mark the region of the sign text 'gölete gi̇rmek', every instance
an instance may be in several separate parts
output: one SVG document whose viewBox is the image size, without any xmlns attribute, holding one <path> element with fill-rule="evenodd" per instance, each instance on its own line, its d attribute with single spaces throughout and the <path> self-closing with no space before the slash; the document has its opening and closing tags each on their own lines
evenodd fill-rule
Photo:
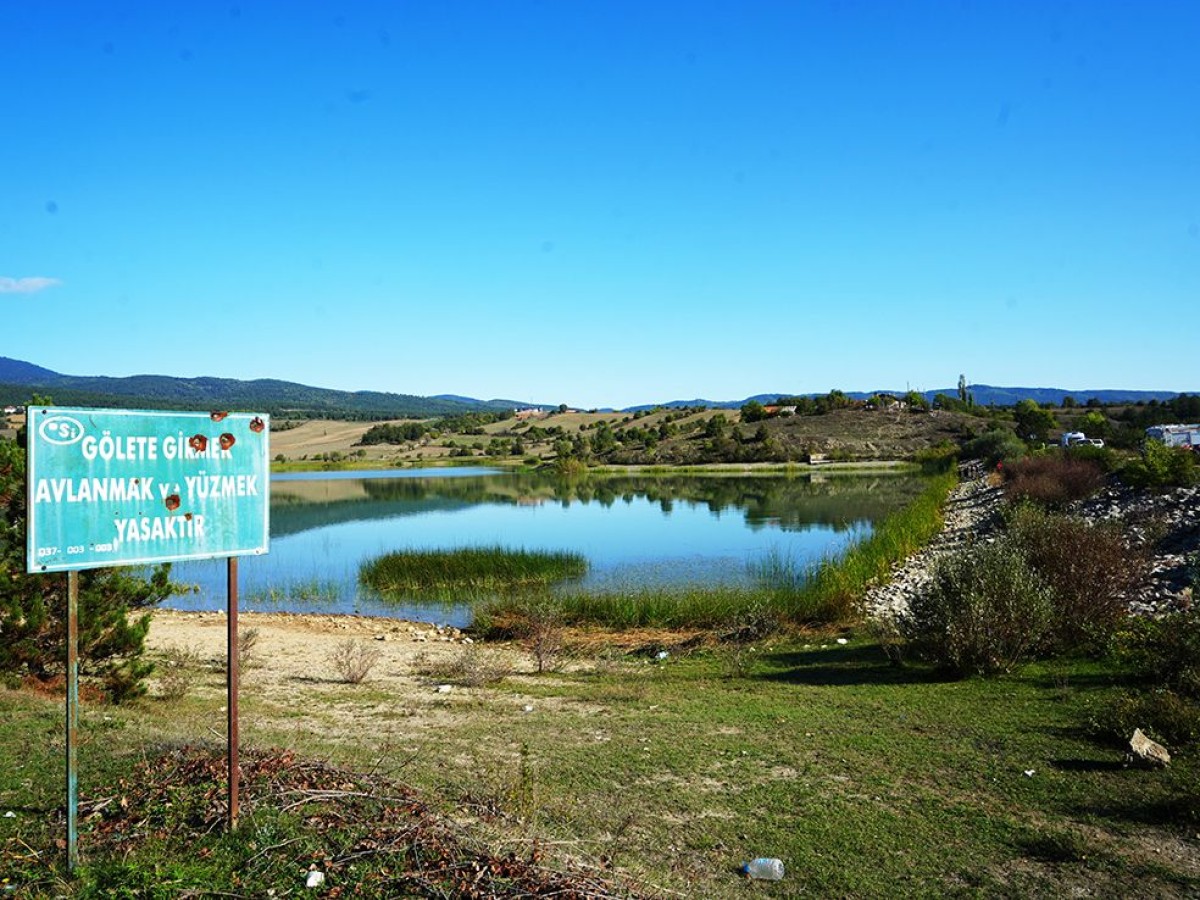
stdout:
<svg viewBox="0 0 1200 900">
<path fill-rule="evenodd" d="M 269 540 L 269 430 L 267 417 L 245 413 L 203 413 L 30 406 L 27 411 L 28 457 L 28 572 L 46 572 L 266 553 Z"/>
</svg>

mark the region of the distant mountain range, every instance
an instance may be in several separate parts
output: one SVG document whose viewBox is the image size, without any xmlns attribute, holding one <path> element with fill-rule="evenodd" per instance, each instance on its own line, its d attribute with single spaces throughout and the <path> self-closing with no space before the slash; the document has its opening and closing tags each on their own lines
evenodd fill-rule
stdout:
<svg viewBox="0 0 1200 900">
<path fill-rule="evenodd" d="M 1092 397 L 1105 404 L 1147 402 L 1153 399 L 1163 401 L 1179 396 L 1179 391 L 1147 391 L 1112 389 L 1069 390 L 1058 388 L 1022 387 L 1000 387 L 973 383 L 968 389 L 977 405 L 1011 406 L 1024 399 L 1032 399 L 1041 404 L 1061 405 L 1063 398 L 1070 396 L 1082 405 Z M 751 399 L 764 404 L 773 404 L 779 397 L 794 396 L 819 397 L 829 392 L 802 393 L 781 391 L 759 394 L 742 400 L 716 401 L 702 399 L 680 400 L 630 407 L 628 411 L 637 411 L 663 407 L 673 408 L 703 406 L 714 408 L 738 408 Z M 860 401 L 879 394 L 888 394 L 902 398 L 908 391 L 894 388 L 867 392 L 845 391 L 846 396 Z M 957 398 L 957 386 L 932 390 L 918 392 L 931 401 L 939 394 Z"/>
<path fill-rule="evenodd" d="M 34 394 L 48 395 L 59 405 L 172 409 L 201 409 L 252 410 L 283 418 L 306 418 L 317 417 L 371 419 L 444 416 L 473 412 L 555 405 L 498 399 L 486 400 L 447 394 L 428 397 L 372 391 L 349 392 L 320 388 L 274 379 L 242 380 L 207 377 L 187 378 L 153 375 L 121 377 L 65 375 L 25 361 L 0 356 L 0 405 L 25 405 Z M 1167 400 L 1179 395 L 1177 391 L 1139 391 L 1114 389 L 1068 390 L 1057 388 L 998 387 L 975 384 L 968 388 L 978 405 L 1010 406 L 1025 398 L 1058 405 L 1069 395 L 1081 404 L 1092 398 L 1108 403 Z M 766 404 L 794 392 L 781 391 L 733 401 L 680 400 L 629 407 L 626 411 L 665 407 L 704 406 L 715 408 L 736 408 L 751 399 Z M 906 394 L 899 389 L 870 392 L 846 392 L 850 398 L 864 399 L 876 393 Z M 921 392 L 931 400 L 939 393 L 955 398 L 957 387 Z"/>
<path fill-rule="evenodd" d="M 341 418 L 374 419 L 445 416 L 481 411 L 512 409 L 532 405 L 526 402 L 497 399 L 484 400 L 448 395 L 429 397 L 369 391 L 349 392 L 319 388 L 276 379 L 242 380 L 207 377 L 190 378 L 150 375 L 120 377 L 66 375 L 26 362 L 0 356 L 0 405 L 25 405 L 33 394 L 48 395 L 58 405 L 163 409 L 238 410 L 265 412 L 280 418 Z"/>
</svg>

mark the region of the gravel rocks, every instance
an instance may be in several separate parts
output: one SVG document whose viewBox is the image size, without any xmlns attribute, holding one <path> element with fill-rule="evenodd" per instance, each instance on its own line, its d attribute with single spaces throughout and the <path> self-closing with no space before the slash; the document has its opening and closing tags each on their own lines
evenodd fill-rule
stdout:
<svg viewBox="0 0 1200 900">
<path fill-rule="evenodd" d="M 907 559 L 894 571 L 890 581 L 874 586 L 864 598 L 864 607 L 870 617 L 893 618 L 907 610 L 910 599 L 921 591 L 930 579 L 933 565 L 937 559 L 979 541 L 994 540 L 999 527 L 999 511 L 1002 494 L 1000 487 L 991 485 L 987 477 L 960 482 L 947 499 L 944 529 L 928 546 Z"/>
<path fill-rule="evenodd" d="M 1118 485 L 1114 485 L 1077 505 L 1073 512 L 1091 521 L 1116 522 L 1120 524 L 1127 540 L 1134 545 L 1149 548 L 1149 567 L 1142 582 L 1129 598 L 1130 610 L 1137 614 L 1157 614 L 1189 608 L 1193 601 L 1193 581 L 1199 577 L 1197 570 L 1200 565 L 1200 486 L 1173 489 L 1160 493 L 1137 491 Z"/>
<path fill-rule="evenodd" d="M 1130 544 L 1149 548 L 1150 561 L 1141 584 L 1128 596 L 1131 613 L 1153 615 L 1191 607 L 1195 566 L 1200 566 L 1200 487 L 1179 488 L 1160 493 L 1133 490 L 1116 484 L 1075 506 L 1070 512 L 1091 522 L 1118 522 Z M 961 483 L 952 493 L 947 503 L 944 529 L 930 545 L 901 564 L 888 582 L 873 587 L 864 598 L 864 607 L 870 617 L 894 617 L 907 609 L 909 601 L 930 580 L 933 562 L 940 557 L 980 541 L 994 541 L 999 530 L 999 512 L 1003 491 L 982 478 Z"/>
</svg>

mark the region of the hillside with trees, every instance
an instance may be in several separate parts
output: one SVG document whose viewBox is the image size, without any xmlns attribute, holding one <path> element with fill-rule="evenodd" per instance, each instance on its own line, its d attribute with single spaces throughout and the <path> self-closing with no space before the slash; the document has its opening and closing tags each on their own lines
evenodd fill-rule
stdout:
<svg viewBox="0 0 1200 900">
<path fill-rule="evenodd" d="M 154 375 L 119 377 L 65 375 L 21 361 L 0 357 L 0 405 L 26 405 L 33 394 L 50 395 L 58 405 L 116 408 L 252 410 L 290 419 L 328 418 L 374 420 L 405 417 L 451 416 L 489 410 L 509 410 L 527 403 L 505 400 L 484 401 L 455 397 L 428 397 L 372 391 L 349 392 L 314 387 L 276 379 L 243 380 L 207 377 L 183 378 Z"/>
</svg>

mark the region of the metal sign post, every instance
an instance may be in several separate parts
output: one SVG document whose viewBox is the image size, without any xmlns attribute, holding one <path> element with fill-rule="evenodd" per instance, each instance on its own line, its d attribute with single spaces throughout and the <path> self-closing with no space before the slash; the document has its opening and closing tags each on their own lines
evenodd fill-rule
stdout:
<svg viewBox="0 0 1200 900">
<path fill-rule="evenodd" d="M 238 689 L 239 667 L 238 626 L 238 558 L 230 557 L 227 562 L 227 695 L 228 786 L 229 798 L 228 823 L 231 830 L 236 829 L 238 816 L 238 801 L 240 773 L 238 758 L 239 737 L 238 732 Z"/>
<path fill-rule="evenodd" d="M 149 411 L 30 406 L 28 412 L 26 573 L 68 572 L 66 698 L 67 865 L 72 873 L 77 865 L 78 749 L 78 572 L 85 569 L 203 559 L 228 559 L 228 721 L 229 827 L 235 827 L 238 815 L 238 556 L 266 554 L 269 541 L 269 429 L 267 417 L 249 413 Z"/>
<path fill-rule="evenodd" d="M 67 577 L 66 699 L 66 779 L 67 803 L 67 859 L 68 871 L 73 873 L 78 865 L 77 839 L 78 780 L 77 773 L 78 717 L 78 572 L 70 571 Z"/>
</svg>

